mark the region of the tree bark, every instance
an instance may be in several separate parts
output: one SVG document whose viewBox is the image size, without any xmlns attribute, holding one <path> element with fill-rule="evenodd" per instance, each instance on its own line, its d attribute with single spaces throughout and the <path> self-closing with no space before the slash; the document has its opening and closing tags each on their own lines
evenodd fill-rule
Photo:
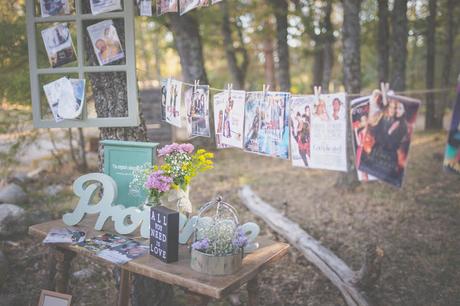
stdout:
<svg viewBox="0 0 460 306">
<path fill-rule="evenodd" d="M 313 52 L 314 56 L 313 57 L 314 62 L 313 63 L 313 86 L 321 86 L 323 82 L 324 62 L 324 46 L 322 42 L 322 37 L 319 35 L 315 35 L 313 39 L 315 43 L 314 49 Z"/>
<path fill-rule="evenodd" d="M 378 65 L 378 74 L 379 82 L 388 82 L 389 72 L 389 49 L 390 51 L 389 42 L 390 37 L 389 26 L 389 13 L 388 0 L 378 0 L 378 22 L 377 43 Z"/>
<path fill-rule="evenodd" d="M 408 30 L 407 5 L 408 0 L 395 0 L 393 9 L 391 23 L 392 21 L 392 29 L 391 60 L 392 68 L 391 66 L 390 88 L 396 91 L 404 91 L 406 86 L 406 70 L 407 52 Z"/>
<path fill-rule="evenodd" d="M 288 4 L 286 0 L 271 0 L 272 5 L 274 9 L 274 13 L 276 21 L 277 52 L 278 58 L 278 81 L 280 86 L 280 90 L 289 92 L 291 85 L 290 79 L 289 54 L 289 48 L 287 40 L 288 34 L 287 27 L 288 29 Z"/>
<path fill-rule="evenodd" d="M 435 35 L 436 29 L 437 0 L 429 0 L 429 16 L 427 17 L 426 28 L 426 51 L 427 49 L 426 58 L 426 90 L 432 90 L 435 86 L 435 68 L 436 46 L 436 39 Z M 442 120 L 439 120 L 437 117 L 436 107 L 434 99 L 434 92 L 426 92 L 426 106 L 425 125 L 425 129 L 442 129 Z"/>
<path fill-rule="evenodd" d="M 224 46 L 228 64 L 233 80 L 235 89 L 244 89 L 245 85 L 245 81 L 247 69 L 249 61 L 248 53 L 244 45 L 241 29 L 240 30 L 237 22 L 235 25 L 237 28 L 240 46 L 239 50 L 242 56 L 242 63 L 238 65 L 237 55 L 237 51 L 234 46 L 234 42 L 232 36 L 232 31 L 228 5 L 229 5 L 227 1 L 222 1 L 220 5 L 222 13 L 222 30 Z"/>
<path fill-rule="evenodd" d="M 276 87 L 276 82 L 275 67 L 274 56 L 273 43 L 271 38 L 267 36 L 263 41 L 264 64 L 265 83 L 271 87 L 273 89 L 277 88 Z"/>
<path fill-rule="evenodd" d="M 333 6 L 332 5 L 333 0 L 328 0 L 326 5 L 324 21 L 324 27 L 325 31 L 324 38 L 324 51 L 323 60 L 322 83 L 322 92 L 328 92 L 330 81 L 332 76 L 332 72 L 334 61 L 334 50 L 333 52 L 334 41 L 335 41 L 333 32 L 334 30 L 331 18 Z"/>
</svg>

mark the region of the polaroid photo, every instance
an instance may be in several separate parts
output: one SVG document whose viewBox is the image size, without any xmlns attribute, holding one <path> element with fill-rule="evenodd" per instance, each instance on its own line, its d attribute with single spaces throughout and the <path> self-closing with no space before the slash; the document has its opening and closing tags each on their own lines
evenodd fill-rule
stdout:
<svg viewBox="0 0 460 306">
<path fill-rule="evenodd" d="M 62 23 L 48 28 L 41 32 L 42 37 L 46 50 L 51 67 L 58 67 L 76 60 L 73 44 L 70 32 L 68 27 L 66 23 Z"/>
<path fill-rule="evenodd" d="M 121 4 L 121 0 L 89 0 L 90 2 L 91 11 L 93 15 L 101 14 L 102 13 L 114 11 L 123 9 L 122 8 Z"/>
<path fill-rule="evenodd" d="M 105 20 L 87 27 L 88 32 L 95 52 L 100 65 L 105 65 L 110 63 L 121 59 L 125 57 L 122 46 L 119 39 L 116 28 L 114 26 L 112 20 Z"/>
<path fill-rule="evenodd" d="M 64 77 L 57 80 L 47 84 L 43 86 L 44 91 L 55 121 L 59 122 L 65 119 L 59 115 L 59 104 L 68 105 L 77 105 L 76 99 L 74 93 L 74 89 L 69 79 Z"/>
<path fill-rule="evenodd" d="M 178 12 L 178 0 L 157 0 L 156 5 L 157 16 L 160 16 L 166 13 L 174 12 Z"/>
<path fill-rule="evenodd" d="M 64 119 L 77 119 L 81 115 L 83 107 L 84 102 L 85 90 L 85 85 L 86 81 L 83 79 L 69 79 L 72 86 L 73 91 L 74 99 L 60 99 L 57 110 L 60 117 Z"/>
<path fill-rule="evenodd" d="M 69 1 L 67 0 L 40 0 L 40 4 L 41 14 L 42 17 L 46 17 L 64 15 L 69 15 L 70 13 L 70 8 Z"/>
</svg>

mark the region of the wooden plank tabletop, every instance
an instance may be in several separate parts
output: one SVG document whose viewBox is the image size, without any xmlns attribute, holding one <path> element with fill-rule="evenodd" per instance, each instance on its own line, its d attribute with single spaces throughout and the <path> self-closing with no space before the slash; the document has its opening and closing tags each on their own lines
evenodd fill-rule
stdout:
<svg viewBox="0 0 460 306">
<path fill-rule="evenodd" d="M 284 243 L 276 242 L 266 239 L 258 239 L 260 246 L 256 251 L 245 256 L 243 260 L 242 268 L 235 274 L 224 276 L 211 276 L 193 271 L 190 267 L 190 256 L 189 251 L 186 246 L 180 245 L 179 250 L 179 261 L 174 263 L 164 263 L 150 254 L 140 257 L 120 266 L 123 269 L 170 284 L 179 286 L 196 293 L 218 299 L 223 297 L 230 293 L 251 279 L 268 266 L 268 265 L 277 261 L 287 253 L 289 245 Z M 29 234 L 43 240 L 52 228 L 58 228 L 67 226 L 60 220 L 55 220 L 29 227 Z M 103 232 L 94 230 L 95 217 L 87 216 L 83 220 L 77 227 L 86 232 L 86 237 L 90 238 L 105 232 L 114 233 L 113 227 L 110 221 L 107 222 Z M 114 264 L 96 256 L 94 252 L 91 252 L 83 248 L 72 245 L 64 244 L 58 244 L 59 247 L 73 251 L 80 255 L 90 257 L 102 264 L 109 266 L 114 266 Z M 133 238 L 144 243 L 148 244 L 148 239 L 143 239 L 134 235 L 123 235 L 126 237 Z"/>
</svg>

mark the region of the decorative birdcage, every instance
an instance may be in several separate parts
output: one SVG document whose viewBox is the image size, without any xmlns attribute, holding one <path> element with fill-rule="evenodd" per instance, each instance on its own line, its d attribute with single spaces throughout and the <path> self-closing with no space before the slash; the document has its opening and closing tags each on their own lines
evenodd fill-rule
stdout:
<svg viewBox="0 0 460 306">
<path fill-rule="evenodd" d="M 243 255 L 243 247 L 247 244 L 247 239 L 240 229 L 238 214 L 233 206 L 223 201 L 220 196 L 214 200 L 204 205 L 199 211 L 197 220 L 194 226 L 193 240 L 191 254 L 191 266 L 194 270 L 212 275 L 222 275 L 235 273 L 241 267 Z"/>
</svg>

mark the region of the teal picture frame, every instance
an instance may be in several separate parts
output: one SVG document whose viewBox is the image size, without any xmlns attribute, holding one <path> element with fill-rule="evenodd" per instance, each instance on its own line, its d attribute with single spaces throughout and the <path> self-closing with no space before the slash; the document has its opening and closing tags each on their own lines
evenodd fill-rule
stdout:
<svg viewBox="0 0 460 306">
<path fill-rule="evenodd" d="M 122 205 L 126 207 L 136 207 L 145 203 L 147 195 L 146 190 L 130 190 L 129 185 L 133 178 L 132 172 L 136 167 L 148 164 L 153 166 L 156 162 L 157 157 L 156 152 L 159 143 L 110 140 L 104 140 L 100 142 L 104 145 L 104 173 L 108 175 L 114 179 L 117 185 L 118 193 L 114 204 L 118 205 Z"/>
</svg>

